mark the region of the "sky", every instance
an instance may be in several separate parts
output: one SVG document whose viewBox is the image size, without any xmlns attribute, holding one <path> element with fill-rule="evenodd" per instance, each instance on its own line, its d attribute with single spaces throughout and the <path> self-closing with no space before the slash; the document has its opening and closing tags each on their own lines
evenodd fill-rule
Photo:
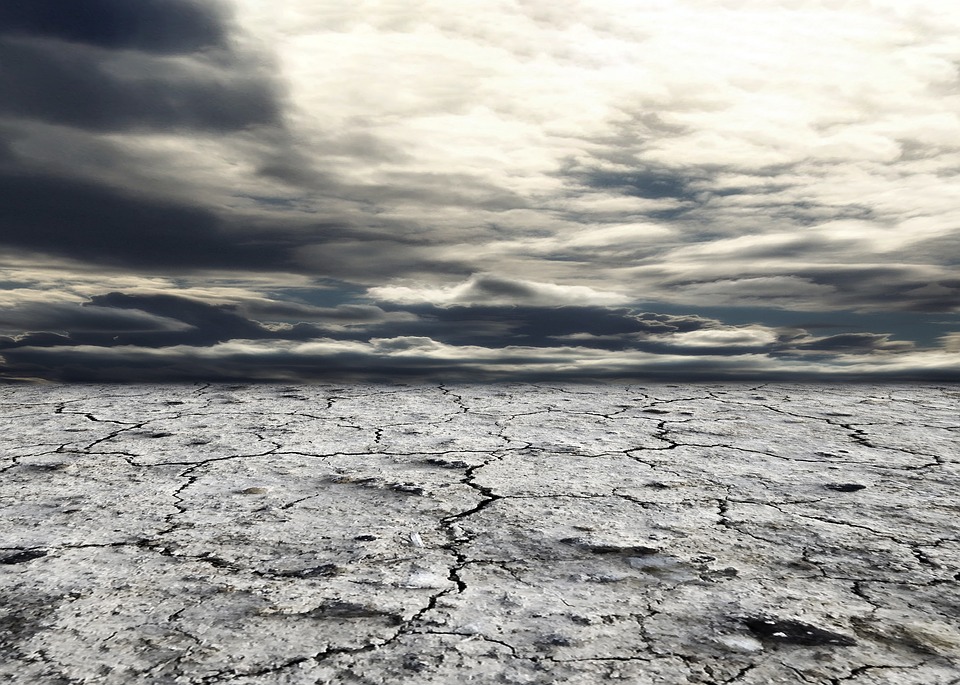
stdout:
<svg viewBox="0 0 960 685">
<path fill-rule="evenodd" d="M 923 0 L 32 0 L 0 3 L 0 378 L 64 381 L 430 381 L 960 380 L 960 4 Z"/>
</svg>

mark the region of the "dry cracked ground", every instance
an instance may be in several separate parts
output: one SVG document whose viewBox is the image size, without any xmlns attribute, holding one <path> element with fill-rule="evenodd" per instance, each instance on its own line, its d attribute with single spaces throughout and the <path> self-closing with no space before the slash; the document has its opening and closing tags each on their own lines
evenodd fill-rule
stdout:
<svg viewBox="0 0 960 685">
<path fill-rule="evenodd" d="M 525 385 L 447 386 L 316 385 L 12 386 L 0 387 L 0 507 L 0 681 L 57 685 L 151 683 L 274 685 L 325 683 L 727 683 L 960 684 L 960 387 L 925 385 Z"/>
</svg>

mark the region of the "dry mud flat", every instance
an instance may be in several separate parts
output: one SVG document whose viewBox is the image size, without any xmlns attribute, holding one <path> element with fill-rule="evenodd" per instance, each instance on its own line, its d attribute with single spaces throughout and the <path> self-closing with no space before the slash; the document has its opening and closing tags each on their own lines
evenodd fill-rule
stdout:
<svg viewBox="0 0 960 685">
<path fill-rule="evenodd" d="M 84 386 L 0 386 L 0 507 L 0 680 L 19 683 L 239 683 L 254 685 L 325 683 L 701 683 L 960 684 L 960 387 L 749 385 L 545 386 Z"/>
</svg>

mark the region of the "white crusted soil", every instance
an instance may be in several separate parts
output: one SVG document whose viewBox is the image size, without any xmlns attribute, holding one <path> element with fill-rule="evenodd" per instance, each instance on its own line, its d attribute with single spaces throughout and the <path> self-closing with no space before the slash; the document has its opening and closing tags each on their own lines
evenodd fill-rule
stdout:
<svg viewBox="0 0 960 685">
<path fill-rule="evenodd" d="M 0 386 L 0 682 L 63 684 L 513 683 L 766 684 L 770 683 L 947 685 L 960 680 L 960 388 L 929 386 L 720 385 L 260 386 Z"/>
</svg>

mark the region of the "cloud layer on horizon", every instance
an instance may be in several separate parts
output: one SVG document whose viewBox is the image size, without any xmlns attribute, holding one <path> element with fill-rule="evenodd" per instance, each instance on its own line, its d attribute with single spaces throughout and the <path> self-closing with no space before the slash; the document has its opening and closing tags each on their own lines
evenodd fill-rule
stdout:
<svg viewBox="0 0 960 685">
<path fill-rule="evenodd" d="M 371 377 L 606 377 L 960 378 L 956 341 L 960 324 L 960 178 L 960 9 L 895 2 L 679 0 L 661 2 L 506 0 L 469 6 L 438 1 L 340 3 L 171 0 L 85 0 L 64 14 L 52 0 L 0 7 L 0 163 L 0 375 L 119 380 L 207 377 Z M 822 330 L 807 324 L 839 316 L 847 323 Z"/>
</svg>

